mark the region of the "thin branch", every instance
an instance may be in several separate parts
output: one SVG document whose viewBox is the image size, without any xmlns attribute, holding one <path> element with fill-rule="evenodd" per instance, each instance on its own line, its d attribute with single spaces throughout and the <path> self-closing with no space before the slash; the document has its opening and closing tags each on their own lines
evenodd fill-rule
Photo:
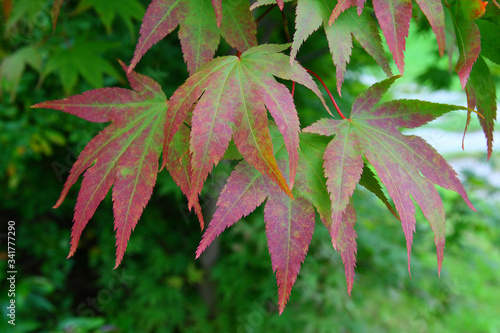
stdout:
<svg viewBox="0 0 500 333">
<path fill-rule="evenodd" d="M 256 25 L 258 25 L 261 19 L 265 17 L 272 9 L 278 5 L 276 4 L 275 4 L 271 6 L 254 21 L 256 21 Z"/>
<path fill-rule="evenodd" d="M 500 7 L 499 3 L 495 0 L 491 0 L 492 2 L 496 7 L 500 9 Z"/>
<path fill-rule="evenodd" d="M 339 108 L 332 95 L 328 88 L 321 78 L 314 72 L 308 69 L 305 70 L 317 78 L 323 86 L 327 92 L 335 108 L 342 119 L 346 119 L 346 118 L 343 114 Z"/>
<path fill-rule="evenodd" d="M 281 11 L 283 23 L 284 30 L 287 40 L 288 43 L 291 43 L 292 41 L 291 39 L 289 30 L 288 25 L 288 21 L 284 12 L 282 11 Z"/>
</svg>

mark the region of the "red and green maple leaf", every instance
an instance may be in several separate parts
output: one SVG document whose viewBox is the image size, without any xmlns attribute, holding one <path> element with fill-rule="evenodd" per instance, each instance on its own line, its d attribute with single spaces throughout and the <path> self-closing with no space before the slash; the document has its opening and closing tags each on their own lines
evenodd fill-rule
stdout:
<svg viewBox="0 0 500 333">
<path fill-rule="evenodd" d="M 129 67 L 129 71 L 134 68 L 142 57 L 151 47 L 173 31 L 180 24 L 179 34 L 182 50 L 190 74 L 194 73 L 200 66 L 212 59 L 219 44 L 221 35 L 233 47 L 242 52 L 257 45 L 256 34 L 256 24 L 250 11 L 248 1 L 244 0 L 195 0 L 153 0 L 149 6 L 144 16 L 140 31 L 140 36 L 131 62 Z"/>
<path fill-rule="evenodd" d="M 292 96 L 286 86 L 276 81 L 274 76 L 300 83 L 313 91 L 324 101 L 316 85 L 309 75 L 298 63 L 290 64 L 288 57 L 280 53 L 289 45 L 262 45 L 245 51 L 240 57 L 234 56 L 219 57 L 204 65 L 194 74 L 173 94 L 165 125 L 165 141 L 167 146 L 190 110 L 194 107 L 190 140 L 191 166 L 191 192 L 188 197 L 190 209 L 197 200 L 208 174 L 224 155 L 232 138 L 237 148 L 246 161 L 278 184 L 288 195 L 292 196 L 289 186 L 281 172 L 274 157 L 268 126 L 267 109 L 275 120 L 282 135 L 290 158 L 289 162 L 291 185 L 294 182 L 298 159 L 299 131 L 299 122 Z M 164 154 L 168 159 L 168 150 Z"/>
<path fill-rule="evenodd" d="M 401 221 L 407 242 L 408 258 L 408 270 L 415 222 L 415 201 L 418 205 L 434 230 L 439 272 L 441 268 L 445 239 L 445 214 L 442 202 L 434 185 L 458 192 L 470 207 L 474 209 L 454 171 L 439 154 L 420 137 L 404 135 L 397 129 L 418 127 L 449 111 L 461 109 L 468 110 L 462 107 L 412 100 L 396 100 L 377 105 L 384 94 L 397 77 L 393 77 L 374 85 L 358 96 L 353 104 L 350 118 L 341 120 L 323 119 L 308 127 L 303 131 L 330 136 L 335 135 L 326 148 L 324 155 L 324 167 L 331 204 L 331 225 L 330 232 L 335 248 L 352 245 L 352 234 L 345 239 L 346 229 L 350 231 L 352 222 L 345 226 L 344 215 L 351 215 L 348 209 L 350 198 L 363 172 L 364 159 L 373 166 L 393 201 Z"/>
<path fill-rule="evenodd" d="M 111 122 L 107 127 L 89 142 L 80 155 L 71 170 L 60 197 L 54 208 L 60 206 L 72 185 L 77 181 L 80 175 L 84 174 L 75 209 L 71 246 L 69 256 L 74 255 L 81 233 L 101 202 L 113 186 L 112 195 L 115 220 L 114 225 L 116 233 L 116 267 L 121 263 L 131 233 L 151 196 L 157 175 L 164 134 L 163 127 L 168 107 L 168 102 L 158 83 L 143 75 L 132 71 L 126 75 L 133 90 L 118 88 L 107 88 L 97 89 L 63 99 L 35 104 L 34 108 L 51 108 L 75 115 L 83 119 L 96 123 Z"/>
<path fill-rule="evenodd" d="M 497 109 L 495 84 L 487 65 L 480 56 L 481 50 L 481 38 L 479 28 L 475 21 L 485 13 L 486 2 L 475 0 L 457 0 L 450 8 L 452 18 L 455 30 L 456 40 L 460 55 L 456 65 L 455 70 L 459 76 L 462 88 L 466 89 L 468 104 L 469 108 L 473 109 L 477 107 L 479 114 L 478 118 L 485 134 L 487 142 L 487 150 L 488 160 L 491 156 L 493 147 L 493 135 Z M 468 122 L 470 118 L 470 111 L 468 117 Z"/>
<path fill-rule="evenodd" d="M 315 214 L 313 206 L 295 191 L 293 200 L 282 191 L 279 186 L 253 167 L 247 161 L 241 161 L 232 172 L 221 192 L 217 204 L 217 208 L 198 248 L 196 254 L 197 259 L 217 236 L 221 234 L 224 230 L 252 212 L 267 199 L 264 211 L 264 219 L 266 223 L 266 232 L 273 270 L 276 274 L 278 287 L 280 315 L 283 312 L 294 284 L 311 242 L 315 224 Z M 288 170 L 288 159 L 286 149 L 286 145 L 277 128 L 273 125 L 272 132 L 276 158 L 283 170 Z"/>
<path fill-rule="evenodd" d="M 482 1 L 474 0 L 456 0 L 451 7 L 450 5 L 450 10 L 455 30 L 456 40 L 460 54 L 455 69 L 459 77 L 463 89 L 465 89 L 467 81 L 473 66 L 477 59 L 481 51 L 481 41 L 479 29 L 474 20 L 483 15 L 485 7 Z"/>
<path fill-rule="evenodd" d="M 469 78 L 466 85 L 466 91 L 467 95 L 468 107 L 472 109 L 476 108 L 480 114 L 478 118 L 486 137 L 487 145 L 487 158 L 490 159 L 493 151 L 493 139 L 494 127 L 497 114 L 496 91 L 495 82 L 487 65 L 481 56 L 479 56 L 471 71 Z M 467 125 L 470 119 L 471 111 L 468 112 Z"/>
<path fill-rule="evenodd" d="M 323 223 L 327 228 L 331 230 L 331 204 L 323 170 L 323 155 L 328 144 L 328 140 L 315 134 L 301 133 L 297 181 L 293 188 L 294 200 L 289 197 L 273 182 L 245 161 L 241 161 L 235 168 L 221 192 L 217 204 L 217 208 L 204 234 L 196 253 L 197 258 L 224 230 L 252 212 L 267 199 L 264 210 L 264 220 L 266 224 L 266 232 L 273 270 L 276 274 L 278 289 L 278 301 L 280 314 L 283 312 L 309 247 L 315 225 L 315 217 L 314 208 L 316 208 Z M 345 268 L 348 292 L 351 293 L 353 283 L 357 249 L 356 240 L 357 236 L 354 227 L 356 220 L 354 208 L 351 203 L 342 216 L 342 227 L 337 237 L 332 242 L 342 258 Z M 288 157 L 285 144 L 276 126 L 272 125 L 270 128 L 276 160 L 288 177 Z M 364 185 L 383 200 L 387 201 L 374 174 L 366 167 L 363 172 Z"/>
<path fill-rule="evenodd" d="M 404 54 L 406 39 L 408 35 L 411 16 L 412 16 L 412 0 L 373 0 L 373 8 L 396 64 L 401 74 L 404 72 Z M 417 0 L 418 5 L 428 20 L 436 36 L 440 55 L 444 55 L 445 45 L 445 36 L 444 13 L 441 0 Z M 363 11 L 365 0 L 340 0 L 332 12 L 329 20 L 329 24 L 333 24 L 339 18 L 341 13 L 351 7 L 357 6 L 358 16 Z"/>
<path fill-rule="evenodd" d="M 371 55 L 388 76 L 392 76 L 392 74 L 385 55 L 381 40 L 375 20 L 369 13 L 360 13 L 360 17 L 353 10 L 349 10 L 341 15 L 333 24 L 327 24 L 332 11 L 331 7 L 325 1 L 311 0 L 299 0 L 296 9 L 296 30 L 293 37 L 293 41 L 290 56 L 290 61 L 294 60 L 300 47 L 314 31 L 323 25 L 326 35 L 333 62 L 336 67 L 337 89 L 340 96 L 346 68 L 346 66 L 349 61 L 353 45 L 352 35 L 354 36 L 365 50 Z M 251 9 L 264 5 L 272 4 L 275 1 L 269 0 L 262 0 L 252 5 Z"/>
</svg>

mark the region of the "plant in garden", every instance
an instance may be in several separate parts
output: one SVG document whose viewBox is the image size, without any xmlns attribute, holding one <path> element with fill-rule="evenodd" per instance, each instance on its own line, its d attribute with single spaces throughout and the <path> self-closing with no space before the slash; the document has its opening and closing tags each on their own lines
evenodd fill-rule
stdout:
<svg viewBox="0 0 500 333">
<path fill-rule="evenodd" d="M 404 52 L 414 5 L 411 0 L 349 0 L 329 1 L 299 0 L 289 5 L 296 7 L 295 31 L 288 44 L 259 44 L 256 37 L 257 25 L 251 10 L 265 5 L 276 6 L 274 0 L 260 0 L 252 5 L 246 0 L 153 0 L 145 13 L 136 50 L 128 67 L 121 63 L 132 89 L 101 88 L 59 100 L 40 103 L 32 107 L 58 109 L 92 122 L 112 122 L 87 145 L 72 168 L 56 207 L 61 204 L 72 185 L 84 174 L 75 209 L 70 255 L 74 254 L 82 231 L 112 186 L 117 249 L 116 266 L 122 261 L 129 238 L 151 196 L 158 170 L 165 167 L 188 199 L 188 206 L 196 212 L 203 230 L 204 225 L 199 196 L 209 174 L 223 157 L 239 160 L 220 194 L 215 212 L 196 252 L 197 258 L 220 233 L 265 202 L 264 217 L 269 250 L 279 289 L 279 310 L 283 311 L 311 241 L 315 223 L 315 208 L 330 233 L 333 246 L 342 256 L 349 294 L 353 286 L 356 262 L 356 213 L 351 198 L 358 184 L 375 193 L 401 223 L 407 241 L 408 267 L 415 223 L 415 202 L 419 206 L 434 232 L 439 272 L 442 264 L 445 241 L 445 213 L 436 185 L 459 193 L 470 207 L 474 209 L 454 171 L 440 155 L 420 137 L 401 134 L 400 129 L 418 127 L 450 111 L 463 110 L 477 113 L 487 139 L 488 159 L 492 152 L 494 123 L 496 116 L 496 98 L 493 80 L 483 56 L 494 62 L 499 62 L 494 36 L 498 33 L 500 7 L 496 2 L 423 0 L 415 1 L 432 26 L 440 55 L 458 49 L 458 59 L 455 68 L 468 99 L 468 108 L 416 100 L 394 100 L 381 102 L 382 97 L 399 76 L 392 75 L 379 32 L 380 27 L 400 73 L 404 72 Z M 335 69 L 339 96 L 355 38 L 389 77 L 369 87 L 355 99 L 347 118 L 327 90 L 341 120 L 333 116 L 312 77 L 317 75 L 294 60 L 302 43 L 320 26 L 324 28 Z M 155 44 L 177 28 L 183 54 L 190 77 L 167 99 L 158 82 L 133 71 L 143 55 Z M 292 94 L 282 80 L 300 84 L 316 94 L 331 116 L 302 129 Z M 221 36 L 236 50 L 236 54 L 214 58 Z M 52 14 L 54 26 L 63 1 L 55 1 Z M 277 0 L 280 11 L 287 1 Z M 290 56 L 282 53 L 291 47 Z M 239 152 L 227 155 L 227 150 Z"/>
</svg>

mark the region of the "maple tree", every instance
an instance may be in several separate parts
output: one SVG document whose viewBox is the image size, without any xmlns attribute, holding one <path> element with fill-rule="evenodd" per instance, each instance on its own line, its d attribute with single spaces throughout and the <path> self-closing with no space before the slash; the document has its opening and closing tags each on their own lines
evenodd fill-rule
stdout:
<svg viewBox="0 0 500 333">
<path fill-rule="evenodd" d="M 283 312 L 312 238 L 317 211 L 343 261 L 349 295 L 353 287 L 357 253 L 356 214 L 351 198 L 358 184 L 375 194 L 401 223 L 406 239 L 409 271 L 411 246 L 416 223 L 415 203 L 419 206 L 434 232 L 439 273 L 442 265 L 445 242 L 445 211 L 435 185 L 457 192 L 474 209 L 454 171 L 440 155 L 420 137 L 401 134 L 400 128 L 416 128 L 452 110 L 476 112 L 487 139 L 488 159 L 492 153 L 494 124 L 496 117 L 496 96 L 492 76 L 484 57 L 498 64 L 498 53 L 491 41 L 498 28 L 499 7 L 495 0 L 490 3 L 474 0 L 419 0 L 415 1 L 435 33 L 439 55 L 459 49 L 455 70 L 467 94 L 468 108 L 416 100 L 380 100 L 399 76 L 393 76 L 380 35 L 381 30 L 400 75 L 404 74 L 404 52 L 414 5 L 411 0 L 349 0 L 329 1 L 299 0 L 295 3 L 282 0 L 260 0 L 251 5 L 247 0 L 153 0 L 146 11 L 135 51 L 129 66 L 121 63 L 132 89 L 101 88 L 59 100 L 39 103 L 32 107 L 57 109 L 92 122 L 112 122 L 87 145 L 72 168 L 56 207 L 60 205 L 71 187 L 83 173 L 83 179 L 75 209 L 70 256 L 74 254 L 82 231 L 111 187 L 116 231 L 116 268 L 122 260 L 131 234 L 152 194 L 159 169 L 165 167 L 187 198 L 189 209 L 194 209 L 203 230 L 204 220 L 199 197 L 208 175 L 223 157 L 239 160 L 219 196 L 216 210 L 195 253 L 197 258 L 225 230 L 265 202 L 264 218 L 272 267 L 277 277 L 279 312 Z M 322 79 L 295 60 L 301 46 L 320 26 L 324 28 L 336 73 L 337 93 L 341 95 L 344 78 L 353 47 L 353 36 L 389 77 L 369 87 L 355 99 L 347 118 L 326 90 L 340 118 L 334 117 L 313 78 Z M 154 80 L 133 70 L 150 48 L 178 27 L 181 47 L 189 76 L 169 99 Z M 286 6 L 295 6 L 295 32 L 285 44 L 258 44 L 257 22 L 251 10 L 277 4 L 280 11 Z M 301 130 L 293 95 L 296 82 L 314 92 L 330 115 Z M 214 58 L 221 36 L 236 50 L 235 54 Z M 52 14 L 54 30 L 63 1 L 54 1 Z M 281 81 L 293 81 L 292 91 Z M 455 35 L 455 40 L 446 38 L 446 33 Z M 237 152 L 228 156 L 228 148 Z M 290 55 L 283 54 L 291 47 Z"/>
</svg>

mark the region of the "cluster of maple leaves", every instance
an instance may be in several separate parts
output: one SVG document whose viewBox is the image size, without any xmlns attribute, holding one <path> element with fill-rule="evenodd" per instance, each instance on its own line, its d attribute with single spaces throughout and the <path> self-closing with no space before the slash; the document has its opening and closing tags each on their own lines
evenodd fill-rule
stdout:
<svg viewBox="0 0 500 333">
<path fill-rule="evenodd" d="M 419 206 L 434 231 L 438 265 L 441 270 L 445 240 L 445 212 L 435 185 L 458 192 L 470 207 L 474 209 L 454 171 L 440 155 L 420 137 L 402 134 L 398 129 L 418 127 L 452 110 L 466 110 L 469 114 L 476 106 L 488 141 L 488 157 L 492 153 L 493 126 L 496 115 L 495 88 L 485 86 L 492 81 L 487 65 L 481 57 L 481 38 L 475 20 L 484 15 L 486 3 L 481 1 L 461 0 L 452 1 L 416 0 L 433 29 L 441 56 L 449 46 L 445 36 L 445 6 L 454 25 L 459 54 L 456 70 L 467 93 L 470 108 L 412 100 L 396 100 L 380 103 L 382 97 L 399 76 L 393 76 L 385 56 L 378 26 L 382 31 L 400 73 L 404 72 L 404 51 L 413 7 L 412 0 L 344 0 L 334 1 L 300 0 L 296 3 L 296 27 L 289 56 L 282 53 L 291 45 L 258 45 L 256 36 L 257 26 L 251 10 L 263 5 L 275 5 L 275 0 L 259 0 L 250 6 L 248 0 L 153 0 L 146 11 L 134 55 L 129 66 L 121 63 L 132 89 L 101 88 L 59 100 L 40 103 L 33 107 L 58 109 L 93 122 L 112 122 L 89 142 L 72 168 L 56 207 L 61 204 L 72 185 L 84 174 L 75 209 L 70 256 L 75 252 L 81 233 L 99 205 L 111 188 L 115 221 L 117 255 L 116 266 L 121 262 L 130 236 L 151 196 L 159 169 L 165 167 L 187 198 L 189 208 L 195 210 L 203 230 L 204 224 L 199 198 L 204 183 L 212 169 L 223 157 L 240 160 L 232 172 L 220 194 L 215 212 L 196 252 L 197 258 L 222 231 L 250 213 L 265 201 L 264 217 L 269 250 L 279 289 L 279 310 L 283 311 L 310 244 L 315 224 L 315 208 L 330 233 L 333 246 L 340 254 L 344 263 L 348 292 L 352 289 L 356 259 L 356 214 L 351 198 L 358 183 L 377 195 L 401 223 L 407 241 L 408 267 L 415 222 L 415 203 Z M 315 93 L 330 112 L 312 76 L 294 59 L 301 45 L 320 25 L 324 27 L 336 72 L 339 96 L 354 37 L 387 74 L 389 78 L 370 87 L 355 99 L 349 117 L 322 119 L 308 127 L 301 129 L 292 94 L 277 78 L 299 83 Z M 168 100 L 155 80 L 134 71 L 134 67 L 151 47 L 177 28 L 189 76 Z M 238 51 L 237 55 L 213 57 L 222 37 Z M 53 11 L 54 25 L 62 3 L 56 0 Z M 226 155 L 229 147 L 236 147 L 238 154 Z M 277 0 L 280 10 L 288 0 Z M 381 184 L 385 186 L 392 204 L 383 192 Z"/>
</svg>

